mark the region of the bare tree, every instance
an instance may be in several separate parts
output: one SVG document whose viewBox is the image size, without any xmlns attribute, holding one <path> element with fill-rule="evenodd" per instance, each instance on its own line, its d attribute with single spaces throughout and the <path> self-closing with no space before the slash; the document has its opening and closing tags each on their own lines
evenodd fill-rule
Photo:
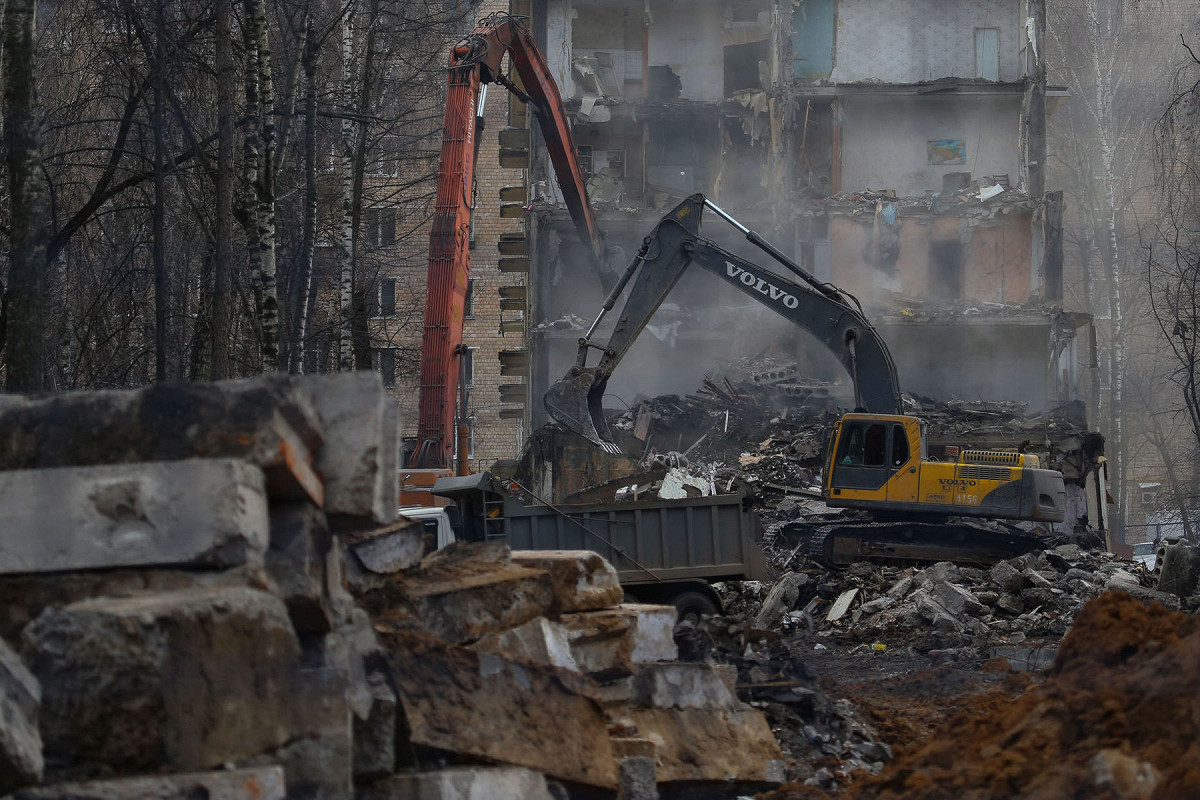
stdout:
<svg viewBox="0 0 1200 800">
<path fill-rule="evenodd" d="M 4 118 L 4 141 L 10 203 L 9 220 L 9 283 L 7 289 L 6 343 L 7 347 L 6 387 L 9 392 L 36 392 L 44 389 L 45 349 L 45 279 L 47 236 L 47 195 L 42 166 L 40 120 L 35 63 L 36 4 L 31 0 L 7 0 L 3 14 Z"/>
</svg>

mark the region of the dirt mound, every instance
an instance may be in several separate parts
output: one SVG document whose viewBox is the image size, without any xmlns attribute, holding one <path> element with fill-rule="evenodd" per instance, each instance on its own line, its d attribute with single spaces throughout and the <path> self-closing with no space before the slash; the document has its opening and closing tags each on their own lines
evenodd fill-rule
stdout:
<svg viewBox="0 0 1200 800">
<path fill-rule="evenodd" d="M 1085 605 L 1065 639 L 1047 681 L 1017 696 L 998 694 L 952 718 L 932 738 L 903 749 L 879 777 L 864 777 L 839 796 L 858 798 L 936 798 L 1057 800 L 1061 798 L 1142 798 L 1153 800 L 1200 797 L 1200 623 L 1194 617 L 1141 603 L 1123 592 L 1109 592 Z M 786 786 L 770 798 L 813 797 L 812 793 L 791 794 Z"/>
</svg>

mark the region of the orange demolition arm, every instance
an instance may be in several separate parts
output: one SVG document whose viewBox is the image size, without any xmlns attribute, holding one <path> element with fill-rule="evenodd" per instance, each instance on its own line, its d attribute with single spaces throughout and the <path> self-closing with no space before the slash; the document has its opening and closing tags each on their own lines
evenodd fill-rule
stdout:
<svg viewBox="0 0 1200 800">
<path fill-rule="evenodd" d="M 606 275 L 605 248 L 592 214 L 559 91 L 545 61 L 525 26 L 513 16 L 498 13 L 483 19 L 473 33 L 454 47 L 449 62 L 447 101 L 430 249 L 420 375 L 418 447 L 411 466 L 448 467 L 454 448 L 456 397 L 459 391 L 464 304 L 470 268 L 469 231 L 474 198 L 475 163 L 483 118 L 476 116 L 482 84 L 500 83 L 534 107 L 567 207 L 600 275 Z M 506 51 L 524 87 L 524 93 L 500 72 Z M 458 474 L 466 472 L 466 446 L 460 447 Z"/>
</svg>

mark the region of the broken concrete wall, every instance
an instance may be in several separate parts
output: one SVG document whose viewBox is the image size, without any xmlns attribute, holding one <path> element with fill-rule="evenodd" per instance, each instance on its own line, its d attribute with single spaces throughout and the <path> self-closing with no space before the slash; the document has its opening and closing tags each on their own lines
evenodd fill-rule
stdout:
<svg viewBox="0 0 1200 800">
<path fill-rule="evenodd" d="M 1021 103 L 1020 94 L 973 96 L 952 92 L 947 95 L 858 95 L 841 98 L 841 191 L 893 189 L 900 196 L 923 197 L 927 192 L 942 193 L 944 174 L 969 171 L 974 178 L 999 174 L 1008 175 L 1012 186 L 1019 181 L 1018 117 Z M 963 143 L 961 151 L 932 151 L 928 143 L 947 140 Z"/>
<path fill-rule="evenodd" d="M 897 370 L 907 391 L 935 398 L 988 398 L 994 401 L 1013 401 L 1027 404 L 1030 411 L 1040 411 L 1056 401 L 1048 365 L 1050 320 L 1039 315 L 1009 320 L 998 318 L 958 318 L 953 320 L 910 322 L 893 318 L 884 319 L 878 327 L 894 354 Z"/>
<path fill-rule="evenodd" d="M 977 70 L 977 28 L 997 29 L 999 37 L 992 66 L 998 68 L 996 79 L 1005 82 L 1019 81 L 1023 74 L 1021 55 L 1023 25 L 1020 0 L 960 0 L 951 4 L 935 0 L 922 0 L 888 5 L 885 13 L 875 0 L 838 0 L 837 9 L 836 62 L 831 79 L 836 82 L 878 81 L 892 83 L 916 83 L 949 76 L 972 79 L 980 76 Z"/>
<path fill-rule="evenodd" d="M 976 303 L 1024 303 L 1041 295 L 1042 286 L 1033 284 L 1031 241 L 1032 212 L 1026 203 L 982 203 L 973 198 L 936 201 L 943 214 L 931 214 L 931 203 L 901 202 L 881 197 L 876 203 L 843 204 L 830 214 L 829 227 L 833 282 L 865 299 L 883 300 L 890 292 L 908 297 Z"/>
</svg>

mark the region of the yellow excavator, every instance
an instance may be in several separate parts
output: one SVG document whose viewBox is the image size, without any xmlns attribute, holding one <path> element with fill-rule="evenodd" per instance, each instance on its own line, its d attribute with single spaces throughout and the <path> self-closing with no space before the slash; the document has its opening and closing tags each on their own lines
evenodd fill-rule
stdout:
<svg viewBox="0 0 1200 800">
<path fill-rule="evenodd" d="M 860 561 L 989 563 L 1040 548 L 1044 540 L 1004 520 L 1051 524 L 1065 519 L 1065 489 L 1061 472 L 1041 468 L 1036 456 L 1014 452 L 962 450 L 951 460 L 929 458 L 923 420 L 904 414 L 895 368 L 886 344 L 866 319 L 856 298 L 832 285 L 820 281 L 699 193 L 688 198 L 665 216 L 645 239 L 579 345 L 576 363 L 543 397 L 550 417 L 611 453 L 620 453 L 605 420 L 601 403 L 609 376 L 687 268 L 695 264 L 728 282 L 810 333 L 834 354 L 849 373 L 854 389 L 855 413 L 845 414 L 835 425 L 827 445 L 822 493 L 828 506 L 862 512 L 827 515 L 792 522 L 786 533 L 802 540 L 807 554 L 833 567 Z M 731 253 L 699 235 L 702 212 L 706 207 L 733 225 L 751 242 L 803 282 L 798 283 Z M 594 341 L 596 330 L 628 285 L 629 294 L 607 343 Z M 593 350 L 602 354 L 594 367 L 586 363 Z"/>
</svg>

